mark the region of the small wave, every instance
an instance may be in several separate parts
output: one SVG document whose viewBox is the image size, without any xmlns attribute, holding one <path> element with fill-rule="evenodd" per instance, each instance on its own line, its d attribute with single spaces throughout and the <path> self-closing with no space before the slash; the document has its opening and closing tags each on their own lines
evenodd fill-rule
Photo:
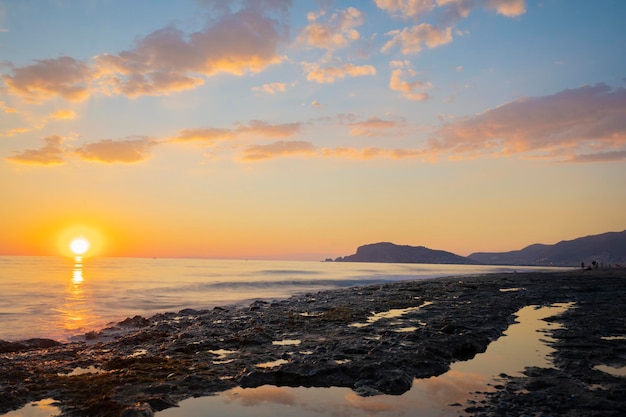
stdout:
<svg viewBox="0 0 626 417">
<path fill-rule="evenodd" d="M 340 288 L 353 287 L 372 284 L 378 284 L 392 282 L 392 280 L 384 279 L 312 279 L 308 280 L 289 280 L 267 281 L 227 281 L 209 282 L 178 286 L 169 288 L 168 291 L 199 291 L 218 290 L 222 291 L 229 290 L 252 289 L 265 290 L 294 288 L 299 289 L 307 289 L 316 290 L 328 288 Z"/>
<path fill-rule="evenodd" d="M 262 270 L 257 272 L 258 274 L 267 275 L 318 275 L 323 273 L 319 271 L 303 270 Z"/>
</svg>

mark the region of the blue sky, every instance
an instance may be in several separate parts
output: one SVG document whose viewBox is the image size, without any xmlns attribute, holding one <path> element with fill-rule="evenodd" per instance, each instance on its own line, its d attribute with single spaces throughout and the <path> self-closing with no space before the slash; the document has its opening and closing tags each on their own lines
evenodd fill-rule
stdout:
<svg viewBox="0 0 626 417">
<path fill-rule="evenodd" d="M 0 0 L 0 192 L 7 197 L 0 226 L 7 231 L 0 253 L 43 254 L 57 253 L 55 237 L 78 224 L 102 234 L 104 255 L 305 258 L 345 255 L 361 244 L 385 240 L 468 253 L 474 250 L 503 250 L 626 228 L 621 208 L 626 205 L 623 181 L 626 176 L 626 34 L 624 1 L 520 0 L 224 1 Z"/>
</svg>

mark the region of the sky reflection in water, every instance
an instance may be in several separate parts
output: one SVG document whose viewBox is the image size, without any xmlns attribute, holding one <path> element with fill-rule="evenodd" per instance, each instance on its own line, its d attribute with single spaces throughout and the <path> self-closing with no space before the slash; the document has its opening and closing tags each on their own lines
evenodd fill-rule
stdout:
<svg viewBox="0 0 626 417">
<path fill-rule="evenodd" d="M 531 306 L 522 308 L 517 314 L 517 323 L 510 326 L 503 337 L 490 344 L 486 352 L 469 361 L 453 363 L 449 372 L 440 376 L 423 379 L 415 379 L 411 390 L 400 396 L 388 396 L 360 397 L 348 388 L 300 388 L 265 386 L 257 388 L 236 388 L 213 396 L 189 399 L 181 402 L 179 408 L 171 408 L 158 413 L 157 417 L 206 417 L 208 409 L 211 415 L 246 417 L 296 416 L 301 417 L 344 417 L 361 416 L 392 417 L 415 416 L 417 411 L 421 417 L 441 417 L 460 414 L 467 399 L 478 398 L 478 394 L 471 393 L 490 391 L 497 375 L 504 373 L 518 377 L 526 366 L 549 367 L 551 363 L 548 355 L 554 350 L 545 344 L 552 339 L 546 333 L 560 326 L 541 319 L 559 314 L 574 305 L 570 303 L 538 308 Z M 52 400 L 45 400 L 38 403 L 32 403 L 19 410 L 4 415 L 3 417 L 52 417 L 58 414 L 58 409 L 51 405 Z"/>
<path fill-rule="evenodd" d="M 450 371 L 441 376 L 424 379 L 416 379 L 411 390 L 400 396 L 360 397 L 348 388 L 298 388 L 267 386 L 250 389 L 236 388 L 212 397 L 189 399 L 180 403 L 181 407 L 166 410 L 157 414 L 161 417 L 205 417 L 208 409 L 212 415 L 231 416 L 288 416 L 309 417 L 332 416 L 346 417 L 367 415 L 384 417 L 415 416 L 418 409 L 420 417 L 433 417 L 457 415 L 463 407 L 449 405 L 457 403 L 464 405 L 467 400 L 472 398 L 472 392 L 493 390 L 488 384 L 495 382 L 494 378 L 501 373 L 520 376 L 525 366 L 550 367 L 550 361 L 548 356 L 553 350 L 544 343 L 551 339 L 544 333 L 548 330 L 557 328 L 558 324 L 546 322 L 541 319 L 564 312 L 572 304 L 556 304 L 549 307 L 536 308 L 532 306 L 521 309 L 517 314 L 519 323 L 511 325 L 503 337 L 492 343 L 485 353 L 477 355 L 473 360 L 453 364 Z"/>
</svg>

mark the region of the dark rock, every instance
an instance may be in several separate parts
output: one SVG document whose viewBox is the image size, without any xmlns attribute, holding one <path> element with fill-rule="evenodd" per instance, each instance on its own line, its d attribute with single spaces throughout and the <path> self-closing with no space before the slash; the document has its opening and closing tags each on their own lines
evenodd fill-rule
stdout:
<svg viewBox="0 0 626 417">
<path fill-rule="evenodd" d="M 145 403 L 139 403 L 135 405 L 124 409 L 120 415 L 120 417 L 154 417 L 154 413 L 149 404 Z"/>
</svg>

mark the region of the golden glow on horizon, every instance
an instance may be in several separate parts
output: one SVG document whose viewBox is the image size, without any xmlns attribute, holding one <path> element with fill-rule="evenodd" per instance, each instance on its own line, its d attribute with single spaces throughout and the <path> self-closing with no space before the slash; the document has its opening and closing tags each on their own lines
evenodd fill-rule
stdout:
<svg viewBox="0 0 626 417">
<path fill-rule="evenodd" d="M 93 256 L 98 255 L 102 252 L 104 245 L 104 238 L 101 232 L 97 229 L 93 227 L 82 225 L 77 225 L 65 229 L 59 236 L 57 244 L 59 251 L 64 256 L 80 258 L 87 256 Z"/>
</svg>

